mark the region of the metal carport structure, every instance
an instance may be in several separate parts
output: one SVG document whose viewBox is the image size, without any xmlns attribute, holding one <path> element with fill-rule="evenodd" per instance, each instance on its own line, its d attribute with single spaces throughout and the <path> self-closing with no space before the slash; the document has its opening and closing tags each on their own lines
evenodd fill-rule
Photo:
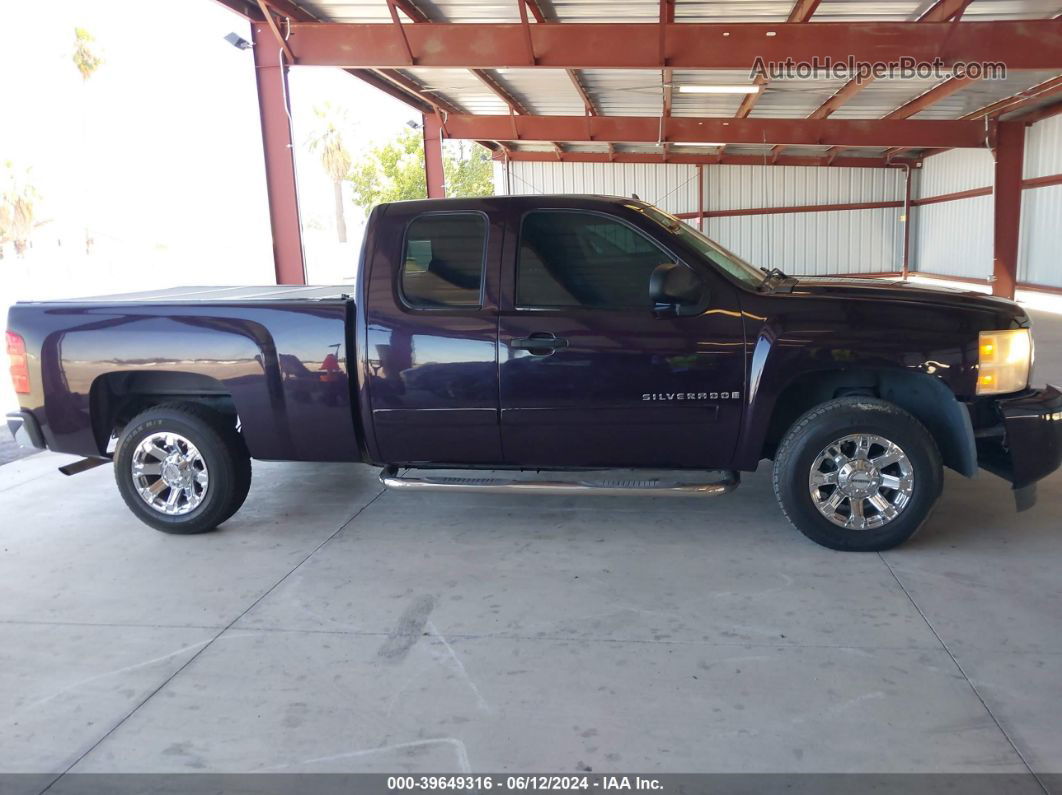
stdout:
<svg viewBox="0 0 1062 795">
<path fill-rule="evenodd" d="M 295 182 L 286 75 L 291 65 L 340 67 L 422 113 L 428 196 L 444 196 L 440 142 L 446 139 L 474 140 L 492 150 L 494 158 L 507 164 L 521 161 L 711 165 L 728 164 L 906 169 L 908 191 L 900 206 L 911 209 L 910 173 L 930 155 L 956 148 L 991 148 L 994 154 L 992 289 L 1012 298 L 1017 282 L 1022 197 L 1025 127 L 1062 111 L 1062 11 L 1057 0 L 834 0 L 726 0 L 708 5 L 690 0 L 622 0 L 604 7 L 589 0 L 518 0 L 488 5 L 450 0 L 218 0 L 251 21 L 277 279 L 279 283 L 302 283 L 305 275 Z M 752 75 L 755 65 L 795 62 L 834 62 L 942 64 L 986 63 L 1006 66 L 1006 79 L 984 79 L 978 74 L 896 80 L 834 76 L 795 80 Z M 797 209 L 847 209 L 898 205 L 889 201 Z M 904 224 L 904 272 L 906 276 L 911 224 Z M 707 214 L 702 201 L 683 217 L 703 219 Z M 1052 174 L 1031 187 L 1062 185 L 1062 178 Z M 920 200 L 924 203 L 962 198 L 958 193 Z"/>
</svg>

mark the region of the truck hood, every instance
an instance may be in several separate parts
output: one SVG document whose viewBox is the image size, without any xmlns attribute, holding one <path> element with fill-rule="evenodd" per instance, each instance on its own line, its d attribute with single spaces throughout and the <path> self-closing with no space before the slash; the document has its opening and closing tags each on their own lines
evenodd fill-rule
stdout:
<svg viewBox="0 0 1062 795">
<path fill-rule="evenodd" d="M 1024 317 L 1024 310 L 1013 301 L 972 290 L 920 285 L 900 280 L 860 278 L 828 277 L 799 277 L 797 283 L 793 288 L 793 294 L 856 299 L 880 299 L 941 305 L 952 307 L 962 307 L 982 311 L 1003 312 L 1018 317 Z"/>
</svg>

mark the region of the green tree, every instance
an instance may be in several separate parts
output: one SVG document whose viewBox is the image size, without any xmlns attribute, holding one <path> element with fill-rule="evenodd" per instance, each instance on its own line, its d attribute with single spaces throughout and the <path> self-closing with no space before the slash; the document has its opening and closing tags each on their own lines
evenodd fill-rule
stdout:
<svg viewBox="0 0 1062 795">
<path fill-rule="evenodd" d="M 480 145 L 471 142 L 459 141 L 456 153 L 444 152 L 444 172 L 448 196 L 461 197 L 473 197 L 494 195 L 492 162 L 488 150 Z"/>
<path fill-rule="evenodd" d="M 75 47 L 72 59 L 82 77 L 83 81 L 87 81 L 92 76 L 102 63 L 102 59 L 94 53 L 91 46 L 96 39 L 84 28 L 75 27 Z"/>
<path fill-rule="evenodd" d="M 333 183 L 337 238 L 340 243 L 347 243 L 347 236 L 342 191 L 343 182 L 350 176 L 352 162 L 351 157 L 344 144 L 341 126 L 345 126 L 345 114 L 327 102 L 313 110 L 319 121 L 319 127 L 312 135 L 308 144 L 310 150 L 319 153 L 322 166 Z"/>
<path fill-rule="evenodd" d="M 4 163 L 4 171 L 0 178 L 0 258 L 3 258 L 3 246 L 8 242 L 12 242 L 17 255 L 23 255 L 28 245 L 32 231 L 37 225 L 36 216 L 40 198 L 39 193 L 29 180 L 29 170 L 17 171 L 12 162 L 8 161 Z"/>
<path fill-rule="evenodd" d="M 75 36 L 72 60 L 82 78 L 81 109 L 81 203 L 84 221 L 84 241 L 86 254 L 91 254 L 94 244 L 94 239 L 90 227 L 89 218 L 92 212 L 89 186 L 91 182 L 88 171 L 90 160 L 88 149 L 87 121 L 88 117 L 88 81 L 104 62 L 92 49 L 95 39 L 88 31 L 80 27 L 74 27 Z"/>
<path fill-rule="evenodd" d="M 407 128 L 395 139 L 385 144 L 374 146 L 361 154 L 353 168 L 350 177 L 354 203 L 367 213 L 374 205 L 385 202 L 427 198 L 424 167 L 425 161 L 421 131 Z M 456 153 L 444 152 L 443 160 L 447 196 L 454 197 L 484 196 L 493 194 L 492 174 L 489 156 L 479 145 L 462 145 Z"/>
</svg>

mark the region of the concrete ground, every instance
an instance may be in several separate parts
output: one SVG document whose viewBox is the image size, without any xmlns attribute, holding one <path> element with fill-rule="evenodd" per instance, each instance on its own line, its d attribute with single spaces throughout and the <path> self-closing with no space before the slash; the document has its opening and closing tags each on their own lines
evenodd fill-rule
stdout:
<svg viewBox="0 0 1062 795">
<path fill-rule="evenodd" d="M 144 527 L 126 511 L 106 466 L 69 479 L 54 471 L 60 457 L 41 453 L 0 469 L 0 772 L 359 771 L 924 772 L 1061 773 L 1062 752 L 1062 474 L 1043 482 L 1037 507 L 1016 516 L 1006 484 L 985 472 L 971 482 L 949 472 L 944 496 L 931 522 L 908 545 L 886 554 L 842 554 L 817 547 L 788 526 L 776 506 L 765 467 L 732 495 L 715 501 L 384 494 L 369 467 L 255 463 L 254 487 L 244 509 L 219 532 L 195 537 L 166 536 Z M 1062 317 L 1040 316 L 1038 381 L 1062 381 Z"/>
</svg>

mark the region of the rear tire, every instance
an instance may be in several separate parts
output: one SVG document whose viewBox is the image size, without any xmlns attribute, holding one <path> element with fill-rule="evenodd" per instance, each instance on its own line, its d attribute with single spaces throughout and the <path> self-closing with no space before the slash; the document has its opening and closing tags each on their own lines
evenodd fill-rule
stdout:
<svg viewBox="0 0 1062 795">
<path fill-rule="evenodd" d="M 916 418 L 893 404 L 876 398 L 851 396 L 825 402 L 802 415 L 784 436 L 773 465 L 773 486 L 780 505 L 788 520 L 807 537 L 824 547 L 844 551 L 882 551 L 896 546 L 910 538 L 927 520 L 941 492 L 943 479 L 941 458 L 933 437 Z"/>
<path fill-rule="evenodd" d="M 245 501 L 251 482 L 250 457 L 245 444 L 230 418 L 199 404 L 191 403 L 169 403 L 156 406 L 141 413 L 126 426 L 118 441 L 114 458 L 114 472 L 119 491 L 130 510 L 144 523 L 163 532 L 175 534 L 194 534 L 212 530 L 232 516 Z"/>
</svg>

